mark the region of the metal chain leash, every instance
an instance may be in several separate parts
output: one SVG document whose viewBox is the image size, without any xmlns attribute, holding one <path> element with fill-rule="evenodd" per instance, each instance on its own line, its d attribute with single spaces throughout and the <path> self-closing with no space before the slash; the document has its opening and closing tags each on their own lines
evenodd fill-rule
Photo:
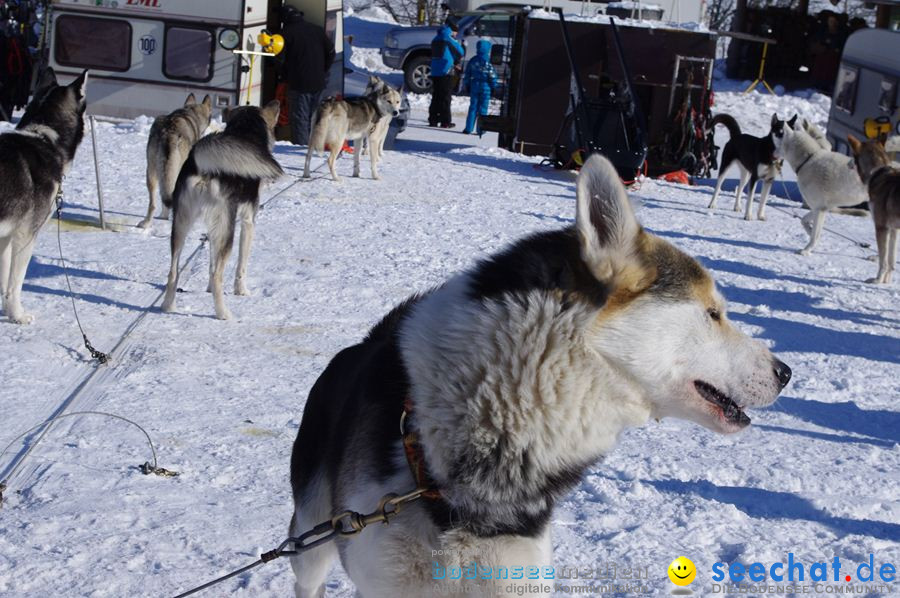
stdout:
<svg viewBox="0 0 900 598">
<path fill-rule="evenodd" d="M 92 359 L 96 360 L 101 364 L 106 364 L 109 360 L 109 355 L 98 350 L 93 347 L 88 338 L 81 323 L 78 313 L 73 292 L 68 273 L 68 269 L 63 254 L 61 239 L 62 206 L 63 200 L 62 181 L 60 182 L 56 196 L 57 240 L 61 264 L 72 304 L 73 310 L 78 327 L 82 335 L 85 348 L 89 351 Z"/>
<path fill-rule="evenodd" d="M 330 519 L 322 522 L 300 535 L 288 538 L 272 550 L 261 554 L 257 561 L 181 594 L 174 598 L 183 598 L 194 594 L 282 556 L 296 555 L 341 537 L 354 537 L 366 527 L 374 523 L 382 522 L 386 525 L 399 513 L 404 505 L 419 499 L 427 492 L 428 488 L 418 488 L 401 496 L 391 492 L 381 498 L 373 513 L 365 514 L 350 510 L 346 510 Z M 293 545 L 293 550 L 287 550 L 288 545 Z"/>
</svg>

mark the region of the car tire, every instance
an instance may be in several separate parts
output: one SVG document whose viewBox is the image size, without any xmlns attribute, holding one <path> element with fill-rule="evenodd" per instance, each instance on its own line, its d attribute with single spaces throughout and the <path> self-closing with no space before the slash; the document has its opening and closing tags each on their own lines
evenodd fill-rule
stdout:
<svg viewBox="0 0 900 598">
<path fill-rule="evenodd" d="M 431 61 L 430 57 L 423 55 L 411 58 L 404 67 L 404 78 L 406 87 L 410 92 L 418 94 L 430 93 L 432 85 L 432 81 L 430 77 L 431 71 L 430 65 Z"/>
</svg>

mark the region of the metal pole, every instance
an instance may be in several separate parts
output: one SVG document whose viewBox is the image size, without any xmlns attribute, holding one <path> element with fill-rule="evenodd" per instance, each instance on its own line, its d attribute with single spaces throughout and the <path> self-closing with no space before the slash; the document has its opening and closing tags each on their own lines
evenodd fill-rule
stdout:
<svg viewBox="0 0 900 598">
<path fill-rule="evenodd" d="M 96 128 L 96 121 L 93 115 L 90 116 L 92 142 L 98 198 L 100 226 L 102 230 L 106 230 L 105 223 L 105 219 L 101 181 L 97 149 Z"/>
</svg>

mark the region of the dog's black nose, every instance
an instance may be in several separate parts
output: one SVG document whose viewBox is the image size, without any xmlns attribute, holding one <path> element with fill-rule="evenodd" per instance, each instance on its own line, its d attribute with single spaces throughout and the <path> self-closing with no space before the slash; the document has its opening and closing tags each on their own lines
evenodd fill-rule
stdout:
<svg viewBox="0 0 900 598">
<path fill-rule="evenodd" d="M 787 385 L 790 380 L 792 375 L 792 371 L 790 367 L 782 361 L 775 359 L 774 368 L 774 372 L 779 382 L 782 389 Z"/>
</svg>

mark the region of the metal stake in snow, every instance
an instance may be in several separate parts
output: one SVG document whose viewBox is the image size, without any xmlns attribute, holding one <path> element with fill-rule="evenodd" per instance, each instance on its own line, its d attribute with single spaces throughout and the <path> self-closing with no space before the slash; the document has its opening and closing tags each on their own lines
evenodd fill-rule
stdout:
<svg viewBox="0 0 900 598">
<path fill-rule="evenodd" d="M 92 114 L 90 117 L 92 143 L 97 189 L 99 208 L 99 216 L 100 226 L 102 230 L 106 230 L 105 223 L 105 218 L 101 182 L 97 149 L 96 126 L 96 119 Z"/>
</svg>

